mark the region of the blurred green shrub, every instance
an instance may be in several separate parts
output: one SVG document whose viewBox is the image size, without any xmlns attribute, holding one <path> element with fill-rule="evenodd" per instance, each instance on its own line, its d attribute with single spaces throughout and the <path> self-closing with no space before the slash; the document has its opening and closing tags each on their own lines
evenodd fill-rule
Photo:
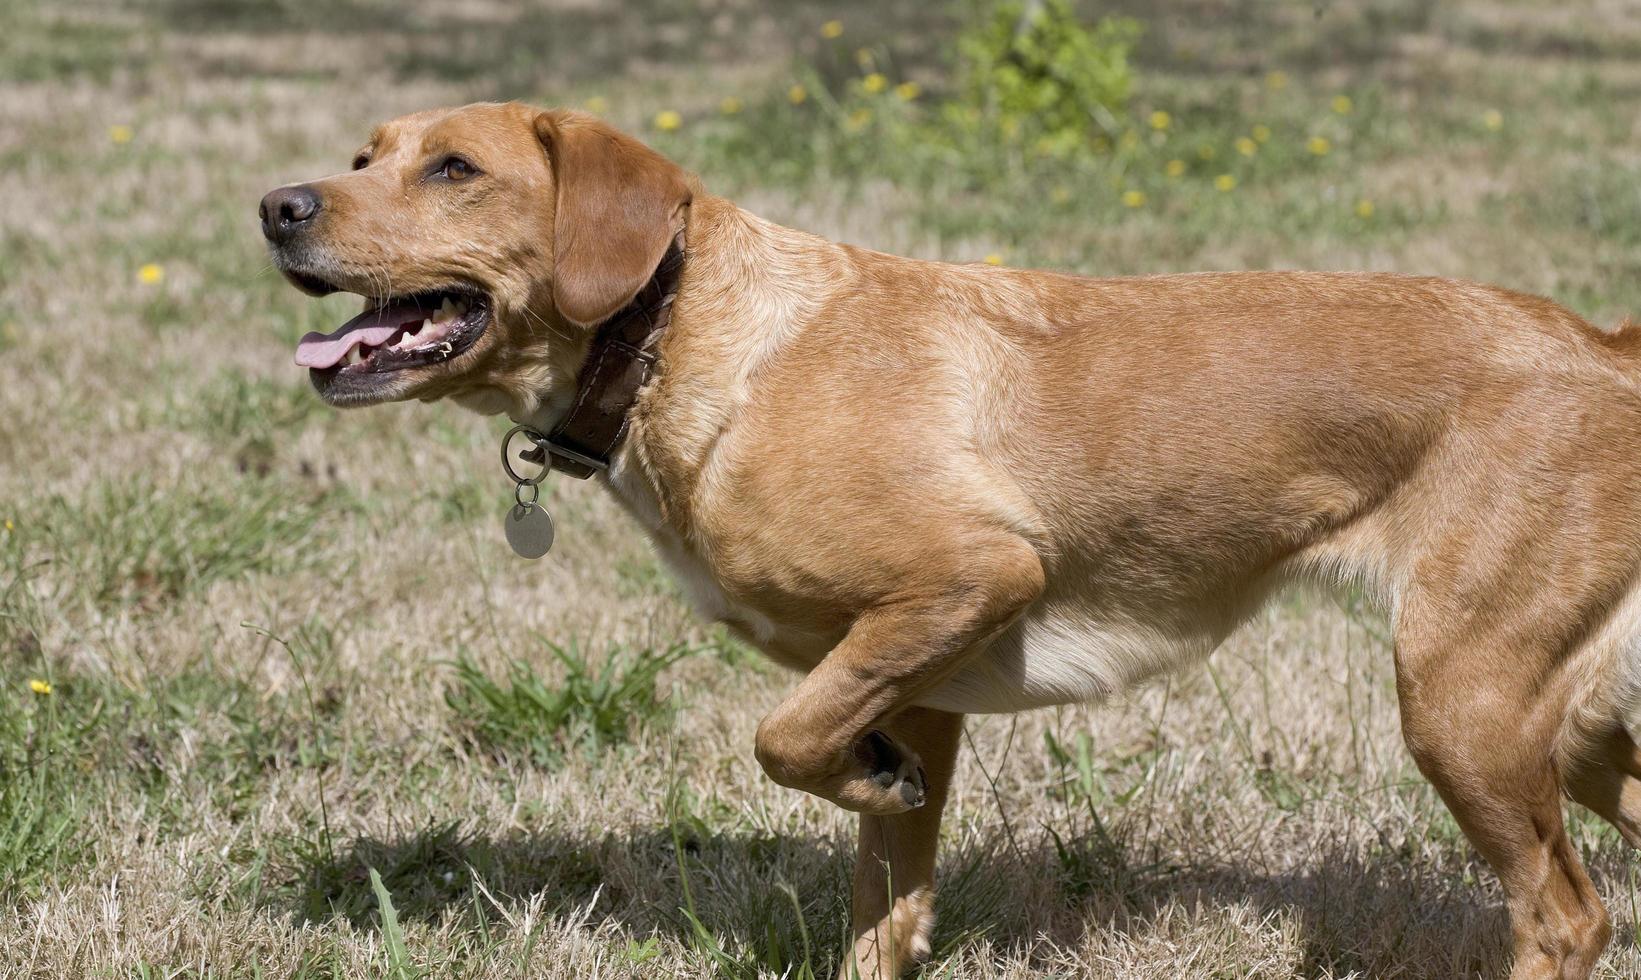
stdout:
<svg viewBox="0 0 1641 980">
<path fill-rule="evenodd" d="M 1009 141 L 1025 139 L 1052 155 L 1064 156 L 1085 146 L 1096 135 L 1114 137 L 1121 131 L 1134 76 L 1127 56 L 1143 30 L 1138 21 L 1125 17 L 1107 17 L 1090 26 L 1079 21 L 1068 0 L 1011 0 L 996 5 L 957 38 L 961 81 L 959 98 L 944 107 L 947 119 L 958 126 L 987 122 Z"/>
<path fill-rule="evenodd" d="M 687 114 L 667 107 L 651 122 L 659 148 L 729 189 L 773 186 L 860 190 L 891 202 L 895 217 L 997 263 L 1026 262 L 1132 271 L 1195 252 L 1227 229 L 1286 238 L 1298 233 L 1351 236 L 1404 229 L 1423 215 L 1364 195 L 1356 168 L 1362 160 L 1415 150 L 1406 114 L 1393 113 L 1377 89 L 1320 90 L 1277 69 L 1260 76 L 1225 72 L 1213 77 L 1143 72 L 1130 61 L 1143 27 L 1128 16 L 1079 21 L 1071 0 L 972 0 L 946 66 L 901 64 L 892 47 L 879 43 L 856 47 L 841 20 L 825 24 L 819 54 L 764 94 L 724 93 L 716 114 Z M 1148 238 L 1155 251 L 1145 259 L 1113 256 L 1106 231 L 1134 218 L 1167 221 L 1167 234 Z"/>
</svg>

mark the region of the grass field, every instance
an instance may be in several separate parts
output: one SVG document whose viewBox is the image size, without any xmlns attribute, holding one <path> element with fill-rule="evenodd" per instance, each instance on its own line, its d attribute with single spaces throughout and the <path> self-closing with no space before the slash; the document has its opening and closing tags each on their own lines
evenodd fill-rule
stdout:
<svg viewBox="0 0 1641 980">
<path fill-rule="evenodd" d="M 502 422 L 419 404 L 342 415 L 322 408 L 289 358 L 296 338 L 350 314 L 347 299 L 306 300 L 271 273 L 255 223 L 256 200 L 273 185 L 342 169 L 374 121 L 430 105 L 503 97 L 592 107 L 700 172 L 708 187 L 772 219 L 893 252 L 1101 273 L 1258 267 L 1373 268 L 1474 277 L 1552 296 L 1602 323 L 1641 310 L 1641 12 L 1630 2 L 1117 2 L 1142 22 L 1131 101 L 1100 154 L 933 145 L 922 137 L 954 90 L 949 53 L 968 6 L 870 3 L 290 0 L 2 0 L 0 7 L 0 815 L 0 975 L 25 977 L 484 977 L 827 976 L 842 948 L 854 819 L 767 782 L 751 756 L 755 723 L 795 681 L 691 616 L 637 534 L 596 487 L 560 481 L 547 491 L 561 534 L 551 559 L 526 565 L 507 552 L 498 528 L 508 490 L 494 459 Z M 1497 975 L 1508 947 L 1497 887 L 1402 749 L 1382 623 L 1351 600 L 1293 595 L 1257 619 L 1210 661 L 1115 704 L 973 719 L 943 842 L 943 892 L 930 977 L 1445 977 Z M 1641 977 L 1635 865 L 1614 834 L 1579 810 L 1572 833 L 1618 923 L 1601 976 Z"/>
</svg>

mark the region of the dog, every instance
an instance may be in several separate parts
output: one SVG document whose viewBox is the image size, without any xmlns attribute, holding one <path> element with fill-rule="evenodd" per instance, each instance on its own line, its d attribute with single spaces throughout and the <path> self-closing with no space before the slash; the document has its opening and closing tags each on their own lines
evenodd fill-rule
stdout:
<svg viewBox="0 0 1641 980">
<path fill-rule="evenodd" d="M 333 333 L 308 336 L 296 352 L 321 397 L 335 407 L 442 398 L 526 425 L 545 464 L 603 483 L 642 527 L 697 609 L 804 677 L 758 725 L 754 754 L 771 779 L 861 814 L 846 976 L 898 977 L 930 954 L 937 832 L 964 716 L 1100 699 L 1207 655 L 1275 590 L 1296 580 L 1353 585 L 1375 598 L 1391 622 L 1405 744 L 1503 885 L 1513 930 L 1513 980 L 1588 977 L 1610 936 L 1608 917 L 1563 827 L 1563 793 L 1641 845 L 1641 753 L 1629 730 L 1641 692 L 1641 327 L 1602 332 L 1552 301 L 1471 282 L 1384 274 L 1257 272 L 1099 278 L 899 258 L 780 227 L 739 209 L 646 145 L 583 113 L 503 103 L 421 112 L 378 127 L 345 173 L 269 192 L 259 214 L 277 268 L 302 291 L 360 293 L 366 311 Z"/>
</svg>

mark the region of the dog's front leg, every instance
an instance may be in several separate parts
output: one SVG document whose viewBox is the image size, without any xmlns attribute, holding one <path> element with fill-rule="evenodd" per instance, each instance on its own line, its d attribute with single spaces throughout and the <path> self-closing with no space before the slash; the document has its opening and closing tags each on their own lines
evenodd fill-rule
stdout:
<svg viewBox="0 0 1641 980">
<path fill-rule="evenodd" d="M 952 673 L 962 661 L 1042 593 L 1045 574 L 1036 551 L 1018 536 L 996 533 L 953 534 L 945 540 L 962 547 L 897 563 L 906 571 L 885 598 L 858 616 L 843 639 L 758 727 L 755 754 L 766 771 L 777 783 L 809 792 L 851 810 L 878 815 L 898 814 L 924 805 L 929 796 L 928 777 L 918 753 L 891 733 L 888 723 Z"/>
<path fill-rule="evenodd" d="M 921 756 L 926 772 L 926 804 L 921 808 L 891 816 L 861 814 L 857 864 L 854 875 L 852 906 L 852 946 L 840 970 L 838 980 L 892 980 L 929 956 L 933 925 L 934 875 L 940 820 L 954 768 L 962 726 L 962 715 L 915 707 L 906 710 L 890 724 L 895 737 Z"/>
</svg>

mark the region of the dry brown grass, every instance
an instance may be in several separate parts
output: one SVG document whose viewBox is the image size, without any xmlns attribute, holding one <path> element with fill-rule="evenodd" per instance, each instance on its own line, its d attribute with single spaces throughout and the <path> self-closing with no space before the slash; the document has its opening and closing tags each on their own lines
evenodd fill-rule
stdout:
<svg viewBox="0 0 1641 980">
<path fill-rule="evenodd" d="M 344 301 L 307 302 L 272 276 L 259 249 L 254 203 L 269 186 L 340 166 L 372 121 L 418 107 L 503 95 L 558 102 L 605 98 L 615 119 L 638 129 L 661 103 L 710 108 L 724 92 L 784 86 L 789 58 L 812 50 L 815 25 L 839 12 L 860 36 L 906 37 L 907 60 L 933 72 L 946 13 L 921 32 L 919 5 L 846 4 L 823 11 L 719 1 L 697 12 L 669 4 L 288 4 L 23 2 L 7 9 L 0 97 L 0 520 L 0 712 L 15 723 L 0 759 L 0 851 L 11 847 L 0 951 L 5 976 L 394 976 L 366 868 L 382 871 L 404 924 L 412 971 L 438 977 L 796 975 L 806 959 L 793 902 L 801 906 L 818 972 L 838 955 L 852 820 L 765 781 L 750 754 L 755 723 L 792 680 L 738 649 L 694 655 L 662 675 L 673 702 L 622 745 L 543 758 L 475 743 L 445 703 L 458 655 L 496 676 L 520 657 L 550 685 L 564 674 L 539 637 L 593 651 L 716 643 L 660 577 L 645 545 L 595 487 L 559 484 L 549 492 L 562 532 L 552 559 L 527 567 L 507 553 L 497 526 L 506 489 L 493 463 L 498 424 L 432 405 L 337 415 L 318 409 L 288 357 L 295 337 L 342 314 Z M 1507 948 L 1497 889 L 1400 746 L 1389 655 L 1372 616 L 1325 598 L 1296 596 L 1264 614 L 1203 667 L 1111 705 L 973 720 L 944 841 L 945 891 L 931 977 L 1414 977 L 1494 975 Z M 1262 24 L 1226 24 L 1222 5 L 1160 4 L 1144 71 L 1162 93 L 1253 84 L 1272 66 L 1317 89 L 1376 84 L 1397 111 L 1433 121 L 1354 177 L 1382 204 L 1411 199 L 1423 210 L 1404 235 L 1352 238 L 1347 226 L 1243 235 L 1233 213 L 1182 252 L 1164 223 L 1088 228 L 1087 243 L 1121 269 L 1262 264 L 1387 267 L 1461 274 L 1549 292 L 1608 319 L 1639 296 L 1635 189 L 1614 178 L 1633 173 L 1641 23 L 1630 4 L 1461 4 L 1424 16 L 1409 3 L 1334 3 Z M 906 187 L 818 194 L 742 181 L 737 196 L 771 218 L 892 250 L 970 258 L 994 246 L 984 232 L 953 239 L 901 215 Z M 1631 858 L 1605 828 L 1575 813 L 1575 835 L 1619 924 L 1603 976 L 1641 976 Z M 1494 104 L 1508 112 L 1515 139 L 1502 155 L 1425 136 Z M 1593 228 L 1563 213 L 1591 195 L 1620 215 Z M 1087 770 L 1056 762 L 1049 737 L 1073 755 L 1088 736 Z M 62 836 L 44 836 L 21 812 L 69 821 Z M 685 874 L 703 936 L 684 917 Z M 28 677 L 51 677 L 52 696 L 29 694 Z M 163 266 L 161 283 L 138 281 L 147 262 Z"/>
</svg>

